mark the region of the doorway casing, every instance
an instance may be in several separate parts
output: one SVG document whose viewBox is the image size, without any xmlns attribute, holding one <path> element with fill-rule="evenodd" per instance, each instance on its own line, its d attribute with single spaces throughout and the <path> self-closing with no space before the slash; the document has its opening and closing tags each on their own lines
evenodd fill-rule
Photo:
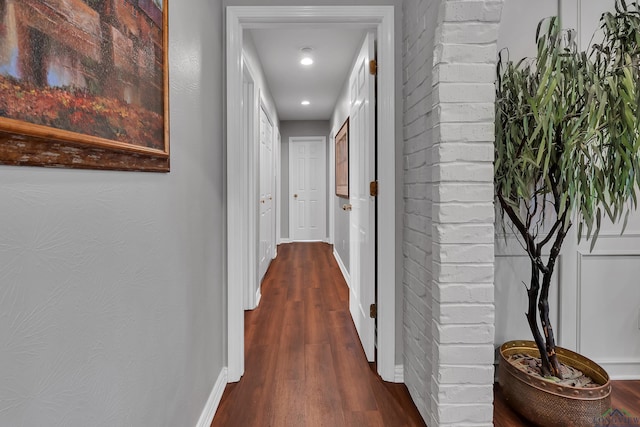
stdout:
<svg viewBox="0 0 640 427">
<path fill-rule="evenodd" d="M 247 158 L 254 148 L 243 144 L 242 107 L 243 89 L 242 50 L 244 29 L 276 27 L 283 25 L 319 26 L 340 25 L 358 26 L 376 31 L 378 56 L 377 129 L 377 174 L 379 190 L 378 203 L 378 229 L 376 271 L 378 287 L 377 309 L 378 317 L 377 346 L 377 370 L 384 381 L 395 381 L 396 319 L 396 292 L 395 273 L 396 269 L 395 152 L 394 11 L 393 6 L 228 6 L 226 12 L 226 71 L 227 91 L 226 96 L 227 114 L 226 118 L 227 180 L 227 358 L 229 382 L 239 381 L 244 371 L 244 329 L 243 290 L 248 279 L 243 273 L 249 269 L 249 263 L 257 261 L 246 256 L 250 239 L 236 238 L 248 230 L 245 212 L 257 212 L 257 196 L 249 191 Z"/>
</svg>

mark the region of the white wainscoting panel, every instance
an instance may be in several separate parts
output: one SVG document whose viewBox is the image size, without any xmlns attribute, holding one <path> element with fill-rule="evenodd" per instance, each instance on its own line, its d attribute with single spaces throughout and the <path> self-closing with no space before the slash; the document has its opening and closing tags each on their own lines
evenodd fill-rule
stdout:
<svg viewBox="0 0 640 427">
<path fill-rule="evenodd" d="M 578 348 L 579 352 L 601 364 L 613 378 L 640 378 L 640 289 L 638 278 L 640 278 L 640 251 L 618 250 L 607 250 L 590 253 L 580 251 L 578 255 Z"/>
</svg>

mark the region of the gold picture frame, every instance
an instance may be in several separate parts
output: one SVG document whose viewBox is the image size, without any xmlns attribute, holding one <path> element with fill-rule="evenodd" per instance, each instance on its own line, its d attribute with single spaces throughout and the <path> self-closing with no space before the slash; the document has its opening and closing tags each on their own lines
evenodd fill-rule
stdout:
<svg viewBox="0 0 640 427">
<path fill-rule="evenodd" d="M 168 33 L 168 0 L 22 0 L 18 2 L 0 1 L 0 164 L 99 169 L 169 172 Z"/>
<path fill-rule="evenodd" d="M 336 196 L 343 198 L 349 198 L 349 119 L 347 119 L 338 132 L 335 138 L 335 168 Z"/>
</svg>

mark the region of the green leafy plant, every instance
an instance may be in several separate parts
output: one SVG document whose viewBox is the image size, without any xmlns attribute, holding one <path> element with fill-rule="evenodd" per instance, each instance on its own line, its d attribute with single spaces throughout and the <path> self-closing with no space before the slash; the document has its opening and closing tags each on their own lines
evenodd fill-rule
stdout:
<svg viewBox="0 0 640 427">
<path fill-rule="evenodd" d="M 592 43 L 586 52 L 577 49 L 573 31 L 561 31 L 558 19 L 554 17 L 541 21 L 536 31 L 537 57 L 515 63 L 504 59 L 502 53 L 498 63 L 496 93 L 495 194 L 503 215 L 503 224 L 509 223 L 530 258 L 531 278 L 527 289 L 528 303 L 527 320 L 541 356 L 542 375 L 562 377 L 555 350 L 555 338 L 549 318 L 548 296 L 556 261 L 567 233 L 574 221 L 578 224 L 578 237 L 585 231 L 593 249 L 604 214 L 614 222 L 624 219 L 624 229 L 629 212 L 637 207 L 637 189 L 640 182 L 640 87 L 640 8 L 638 4 L 617 0 L 615 13 L 604 13 L 600 19 L 601 43 Z M 543 250 L 551 242 L 549 254 L 543 256 Z"/>
</svg>

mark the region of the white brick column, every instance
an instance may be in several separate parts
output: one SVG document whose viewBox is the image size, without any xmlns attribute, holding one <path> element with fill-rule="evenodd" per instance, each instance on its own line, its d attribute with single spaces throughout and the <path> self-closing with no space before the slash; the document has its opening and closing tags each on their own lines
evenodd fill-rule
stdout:
<svg viewBox="0 0 640 427">
<path fill-rule="evenodd" d="M 435 151 L 433 173 L 433 299 L 432 303 L 433 361 L 434 368 L 431 386 L 431 425 L 493 425 L 494 299 L 493 291 L 494 267 L 493 145 L 494 139 L 495 66 L 502 1 L 445 0 L 440 6 L 434 59 L 433 82 L 435 121 L 434 133 Z"/>
<path fill-rule="evenodd" d="M 405 381 L 419 409 L 430 426 L 491 426 L 493 417 L 494 306 L 493 283 L 494 253 L 493 160 L 496 45 L 502 1 L 434 0 L 407 0 L 404 5 L 405 47 L 403 54 L 404 86 L 405 223 L 404 228 L 404 317 Z"/>
<path fill-rule="evenodd" d="M 433 339 L 431 326 L 433 315 L 431 311 L 433 274 L 432 251 L 432 203 L 433 129 L 433 74 L 434 40 L 440 0 L 406 0 L 403 4 L 404 38 L 403 43 L 403 118 L 404 138 L 403 153 L 404 157 L 403 276 L 404 297 L 403 304 L 404 379 L 413 399 L 423 418 L 428 421 L 430 417 L 430 393 L 433 365 L 431 360 Z"/>
</svg>

